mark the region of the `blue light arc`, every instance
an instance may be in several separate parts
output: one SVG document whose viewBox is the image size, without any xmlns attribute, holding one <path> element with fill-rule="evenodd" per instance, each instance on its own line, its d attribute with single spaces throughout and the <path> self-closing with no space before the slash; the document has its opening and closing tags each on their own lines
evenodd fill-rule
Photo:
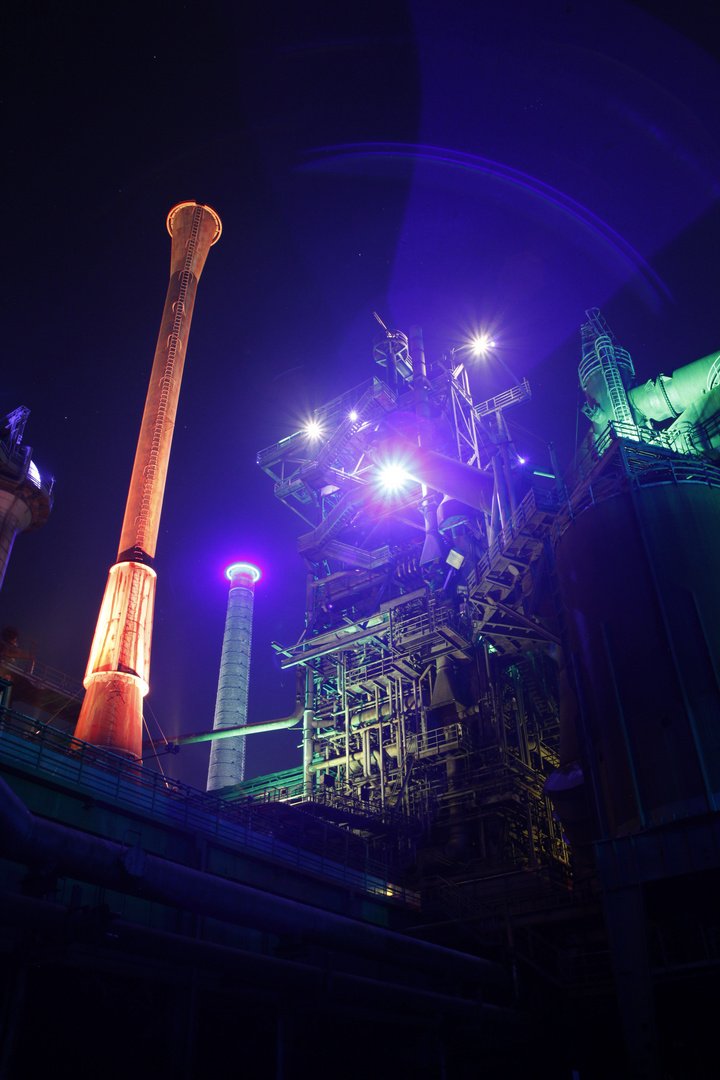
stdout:
<svg viewBox="0 0 720 1080">
<path fill-rule="evenodd" d="M 358 156 L 363 157 L 402 158 L 428 161 L 456 168 L 473 170 L 508 182 L 568 213 L 581 225 L 591 230 L 601 241 L 610 246 L 633 271 L 640 274 L 655 291 L 672 302 L 672 296 L 666 285 L 642 256 L 613 228 L 589 209 L 561 191 L 524 172 L 486 158 L 440 147 L 398 143 L 352 143 L 317 148 L 307 153 L 307 164 L 316 164 L 323 160 L 329 160 L 328 154 L 335 158 Z"/>
</svg>

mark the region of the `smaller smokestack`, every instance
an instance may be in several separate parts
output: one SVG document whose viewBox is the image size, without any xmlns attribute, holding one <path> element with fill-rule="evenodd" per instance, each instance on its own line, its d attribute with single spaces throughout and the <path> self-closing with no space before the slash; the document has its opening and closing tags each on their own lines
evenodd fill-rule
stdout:
<svg viewBox="0 0 720 1080">
<path fill-rule="evenodd" d="M 228 601 L 213 729 L 217 730 L 246 725 L 247 717 L 254 595 L 254 586 L 261 576 L 260 570 L 250 563 L 242 562 L 227 567 L 226 575 L 231 582 Z M 214 791 L 240 783 L 244 778 L 245 754 L 245 735 L 214 740 L 211 750 L 206 791 Z"/>
</svg>

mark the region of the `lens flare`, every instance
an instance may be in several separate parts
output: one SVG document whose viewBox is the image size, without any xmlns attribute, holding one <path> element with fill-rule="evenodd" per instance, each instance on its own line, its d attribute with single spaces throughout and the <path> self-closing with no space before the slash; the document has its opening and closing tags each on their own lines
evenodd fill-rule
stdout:
<svg viewBox="0 0 720 1080">
<path fill-rule="evenodd" d="M 476 336 L 471 340 L 470 345 L 475 356 L 482 356 L 486 355 L 488 351 L 496 346 L 496 342 L 491 339 L 490 335 L 484 333 Z"/>
<path fill-rule="evenodd" d="M 391 493 L 399 491 L 412 479 L 402 466 L 395 462 L 388 462 L 380 468 L 379 477 L 382 488 L 386 491 Z"/>
</svg>

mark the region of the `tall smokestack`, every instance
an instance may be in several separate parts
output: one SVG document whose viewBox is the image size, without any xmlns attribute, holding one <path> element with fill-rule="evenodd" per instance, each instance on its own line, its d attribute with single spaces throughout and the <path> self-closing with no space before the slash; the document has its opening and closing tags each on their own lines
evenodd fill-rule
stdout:
<svg viewBox="0 0 720 1080">
<path fill-rule="evenodd" d="M 166 225 L 172 239 L 170 278 L 137 447 L 116 563 L 110 570 L 84 680 L 86 692 L 75 733 L 79 739 L 140 759 L 142 738 L 142 700 L 147 692 L 156 576 L 153 563 L 182 374 L 197 285 L 210 247 L 221 236 L 221 220 L 211 208 L 187 201 L 171 209 Z"/>
<path fill-rule="evenodd" d="M 226 574 L 231 583 L 228 600 L 213 730 L 247 725 L 247 716 L 250 659 L 251 653 L 254 586 L 261 576 L 258 568 L 248 563 L 237 563 L 227 567 Z M 244 778 L 245 750 L 245 735 L 214 740 L 211 749 L 207 785 L 207 790 L 212 791 L 240 783 Z"/>
</svg>

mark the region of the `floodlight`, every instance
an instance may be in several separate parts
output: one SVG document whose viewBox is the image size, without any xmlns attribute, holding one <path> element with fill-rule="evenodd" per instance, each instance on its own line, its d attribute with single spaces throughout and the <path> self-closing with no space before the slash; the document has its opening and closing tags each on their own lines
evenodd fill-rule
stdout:
<svg viewBox="0 0 720 1080">
<path fill-rule="evenodd" d="M 41 488 L 42 484 L 40 474 L 35 462 L 31 460 L 28 467 L 27 477 L 36 487 Z"/>
<path fill-rule="evenodd" d="M 452 547 L 446 558 L 446 563 L 454 569 L 460 569 L 465 561 L 465 557 L 462 552 Z"/>
<path fill-rule="evenodd" d="M 380 481 L 384 489 L 389 492 L 395 492 L 402 488 L 406 482 L 412 479 L 406 471 L 396 462 L 389 462 L 382 466 L 379 473 Z"/>
<path fill-rule="evenodd" d="M 490 349 L 496 347 L 496 342 L 485 332 L 474 337 L 471 342 L 472 351 L 475 356 L 484 356 L 488 351 Z"/>
</svg>

